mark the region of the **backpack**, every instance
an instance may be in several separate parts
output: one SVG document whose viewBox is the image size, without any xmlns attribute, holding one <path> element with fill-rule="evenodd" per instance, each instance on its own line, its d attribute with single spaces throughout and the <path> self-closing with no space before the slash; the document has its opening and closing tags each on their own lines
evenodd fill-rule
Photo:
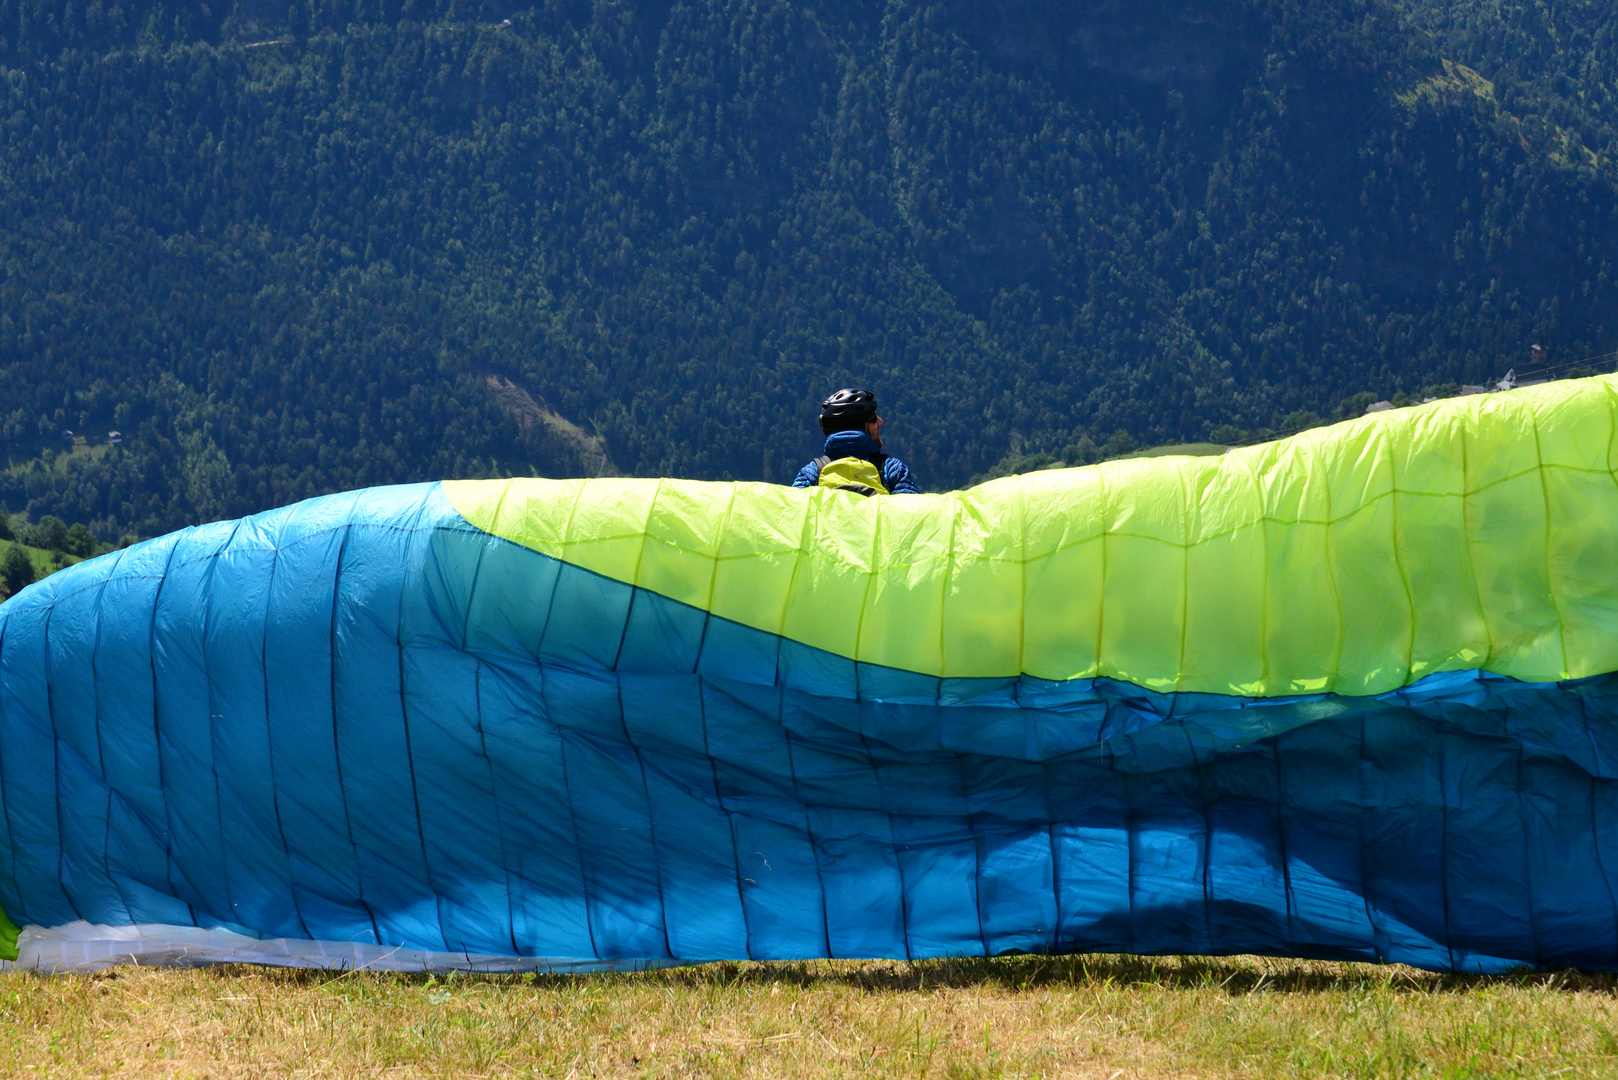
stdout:
<svg viewBox="0 0 1618 1080">
<path fill-rule="evenodd" d="M 858 457 L 846 457 L 833 460 L 824 455 L 814 459 L 820 468 L 818 485 L 824 487 L 830 487 L 854 492 L 862 496 L 870 496 L 879 492 L 888 493 L 879 468 L 872 461 Z"/>
</svg>

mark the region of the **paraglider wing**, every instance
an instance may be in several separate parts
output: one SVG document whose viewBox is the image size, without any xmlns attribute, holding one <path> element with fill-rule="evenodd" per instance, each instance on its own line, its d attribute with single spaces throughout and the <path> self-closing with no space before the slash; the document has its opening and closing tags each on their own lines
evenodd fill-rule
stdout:
<svg viewBox="0 0 1618 1080">
<path fill-rule="evenodd" d="M 176 533 L 62 570 L 0 606 L 0 951 L 22 964 L 85 968 L 129 958 L 384 966 L 572 969 L 740 958 L 894 957 L 1114 950 L 1395 960 L 1443 970 L 1498 970 L 1521 964 L 1614 965 L 1618 932 L 1610 867 L 1618 867 L 1618 566 L 1613 379 L 1592 379 L 1395 410 L 1216 458 L 1139 459 L 1003 479 L 964 492 L 899 499 L 759 485 L 636 479 L 465 481 L 370 489 Z"/>
</svg>

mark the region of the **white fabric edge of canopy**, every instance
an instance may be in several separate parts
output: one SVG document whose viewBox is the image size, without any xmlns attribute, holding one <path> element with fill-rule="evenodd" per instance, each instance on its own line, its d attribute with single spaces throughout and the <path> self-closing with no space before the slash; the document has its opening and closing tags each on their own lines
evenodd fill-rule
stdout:
<svg viewBox="0 0 1618 1080">
<path fill-rule="evenodd" d="M 280 938 L 258 939 L 224 929 L 155 924 L 108 926 L 79 921 L 54 927 L 26 926 L 19 932 L 17 960 L 0 962 L 0 971 L 27 970 L 56 974 L 84 974 L 122 965 L 181 968 L 237 963 L 340 971 L 419 972 L 532 972 L 575 973 L 646 970 L 690 961 L 616 960 L 508 956 L 425 950 L 361 943 Z"/>
</svg>

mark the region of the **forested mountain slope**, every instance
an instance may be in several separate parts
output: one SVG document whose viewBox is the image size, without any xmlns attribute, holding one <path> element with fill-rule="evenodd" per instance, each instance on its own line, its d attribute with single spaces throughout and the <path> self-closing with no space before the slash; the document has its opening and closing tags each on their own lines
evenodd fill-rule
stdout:
<svg viewBox="0 0 1618 1080">
<path fill-rule="evenodd" d="M 1613 5 L 1573 0 L 1517 7 L 1494 0 L 1090 0 L 1071 3 L 878 0 L 219 0 L 211 6 L 170 0 L 0 1 L 0 502 L 90 525 L 104 539 L 258 509 L 335 488 L 445 476 L 611 472 L 783 480 L 815 449 L 814 398 L 843 383 L 871 384 L 884 399 L 890 443 L 933 489 L 958 484 L 1013 453 L 1122 437 L 1145 444 L 1279 428 L 1331 413 L 1345 397 L 1496 377 L 1541 341 L 1561 361 L 1618 348 L 1618 95 Z"/>
</svg>

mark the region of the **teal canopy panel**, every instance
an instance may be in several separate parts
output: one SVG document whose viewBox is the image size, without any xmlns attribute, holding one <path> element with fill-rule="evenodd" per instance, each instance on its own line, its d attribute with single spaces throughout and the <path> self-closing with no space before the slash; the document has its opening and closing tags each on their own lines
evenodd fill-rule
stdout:
<svg viewBox="0 0 1618 1080">
<path fill-rule="evenodd" d="M 753 958 L 960 956 L 1025 952 L 1248 953 L 1403 962 L 1440 970 L 1618 966 L 1618 682 L 1599 631 L 1618 610 L 1610 521 L 1562 547 L 1551 533 L 1557 498 L 1600 519 L 1611 497 L 1612 386 L 1592 379 L 1574 388 L 1377 417 L 1224 459 L 1120 463 L 915 499 L 659 480 L 422 485 L 368 489 L 173 534 L 62 570 L 0 606 L 0 946 L 16 962 L 74 967 L 128 956 L 416 967 L 579 968 Z M 1267 606 L 1236 605 L 1230 618 L 1319 618 L 1322 595 L 1340 605 L 1325 633 L 1335 685 L 1305 693 L 1312 669 L 1278 642 L 1197 647 L 1195 552 L 1201 533 L 1162 548 L 1178 572 L 1117 572 L 1155 526 L 1194 505 L 1210 539 L 1251 536 Z M 1337 569 L 1364 565 L 1366 589 L 1386 579 L 1369 552 L 1468 551 L 1443 580 L 1469 602 L 1380 624 L 1356 611 Z M 1534 441 L 1539 530 L 1488 531 L 1521 473 L 1465 479 Z M 1454 492 L 1414 491 L 1411 441 L 1456 439 L 1467 447 Z M 1387 489 L 1329 483 L 1334 454 L 1360 461 L 1388 449 Z M 944 643 L 909 667 L 893 662 L 919 645 L 868 638 L 908 633 Z M 1095 541 L 1101 569 L 1073 554 L 1062 579 L 1040 563 Z M 1386 504 L 1403 516 L 1385 537 L 1365 526 Z M 842 634 L 830 600 L 858 605 L 853 636 Z M 1585 456 L 1567 466 L 1545 457 L 1560 436 Z M 1494 423 L 1506 407 L 1526 409 L 1526 427 Z M 1538 551 L 1538 564 L 1517 566 L 1513 542 Z M 1164 625 L 1181 629 L 1167 646 L 1143 635 Z M 775 574 L 782 607 L 762 606 Z"/>
</svg>

